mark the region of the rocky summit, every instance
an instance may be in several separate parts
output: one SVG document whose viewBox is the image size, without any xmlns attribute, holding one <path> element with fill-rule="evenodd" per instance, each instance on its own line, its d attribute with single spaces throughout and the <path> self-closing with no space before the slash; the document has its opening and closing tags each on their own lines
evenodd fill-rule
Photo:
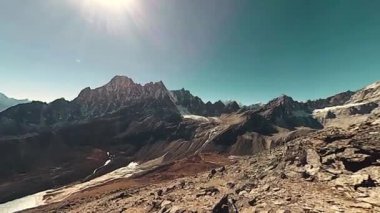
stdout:
<svg viewBox="0 0 380 213">
<path fill-rule="evenodd" d="M 321 99 L 299 102 L 288 96 L 283 95 L 264 104 L 241 106 L 235 101 L 206 103 L 185 89 L 169 91 L 162 82 L 141 85 L 124 76 L 117 76 L 105 85 L 96 89 L 86 88 L 72 101 L 59 99 L 50 103 L 34 102 L 13 106 L 0 113 L 0 159 L 2 163 L 0 174 L 0 212 L 26 211 L 31 212 L 234 212 L 380 212 L 380 85 L 375 83 L 355 92 L 349 91 Z"/>
</svg>

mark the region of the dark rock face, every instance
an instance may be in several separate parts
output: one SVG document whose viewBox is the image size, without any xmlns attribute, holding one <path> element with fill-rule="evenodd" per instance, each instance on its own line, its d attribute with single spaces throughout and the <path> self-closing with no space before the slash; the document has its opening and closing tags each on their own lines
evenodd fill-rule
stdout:
<svg viewBox="0 0 380 213">
<path fill-rule="evenodd" d="M 0 170 L 0 179 L 3 183 L 10 181 L 7 185 L 0 187 L 0 202 L 45 189 L 62 185 L 88 176 L 96 168 L 104 164 L 106 159 L 99 157 L 91 157 L 93 150 L 99 150 L 103 153 L 108 152 L 115 153 L 116 157 L 110 166 L 116 168 L 126 164 L 133 158 L 140 149 L 148 144 L 160 141 L 167 141 L 181 121 L 181 117 L 176 107 L 170 99 L 170 94 L 162 83 L 150 83 L 144 86 L 136 84 L 126 77 L 116 77 L 108 84 L 94 90 L 86 89 L 72 102 L 60 99 L 48 104 L 40 102 L 34 102 L 26 104 L 18 105 L 0 113 L 0 159 L 3 163 Z M 36 184 L 30 187 L 20 187 L 32 180 L 26 177 L 16 178 L 23 174 L 27 174 L 35 178 Z M 152 157 L 152 153 L 146 153 L 146 159 Z M 15 193 L 7 193 L 10 189 Z"/>
<path fill-rule="evenodd" d="M 328 107 L 336 106 L 340 105 L 344 105 L 345 103 L 351 99 L 351 97 L 356 93 L 351 91 L 346 91 L 324 99 L 312 100 L 307 101 L 305 104 L 310 110 L 318 109 L 322 109 Z"/>
<path fill-rule="evenodd" d="M 166 88 L 162 82 L 153 83 L 149 83 L 143 86 L 135 83 L 130 78 L 123 76 L 116 76 L 106 85 L 92 90 L 89 88 L 82 90 L 77 98 L 72 103 L 79 105 L 83 116 L 90 117 L 95 117 L 110 113 L 137 102 L 141 102 L 151 100 L 161 100 L 163 104 L 172 105 L 170 93 Z"/>
<path fill-rule="evenodd" d="M 203 116 L 219 116 L 224 113 L 230 113 L 238 111 L 241 107 L 234 101 L 230 102 L 226 104 L 221 101 L 218 101 L 214 103 L 209 102 L 205 103 L 198 97 L 192 95 L 188 90 L 183 89 L 179 90 L 175 90 L 171 91 L 174 101 L 174 103 L 178 106 L 181 113 L 186 114 L 191 114 Z"/>
<path fill-rule="evenodd" d="M 225 105 L 225 112 L 228 113 L 236 112 L 241 109 L 240 108 L 239 104 L 236 101 L 232 101 L 230 102 Z"/>
<path fill-rule="evenodd" d="M 203 115 L 207 114 L 207 111 L 206 111 L 204 102 L 197 96 L 193 96 L 190 92 L 190 91 L 183 89 L 179 90 L 175 90 L 171 91 L 174 98 L 176 104 L 180 106 L 183 110 L 182 113 L 187 114 L 185 113 L 190 114 Z"/>
<path fill-rule="evenodd" d="M 329 111 L 326 113 L 325 119 L 331 119 L 336 118 L 336 116 L 333 112 Z"/>
<path fill-rule="evenodd" d="M 342 110 L 341 114 L 351 115 L 355 115 L 360 114 L 358 115 L 368 114 L 372 112 L 372 110 L 373 110 L 379 106 L 377 103 L 369 102 L 371 103 L 368 103 L 356 106 L 349 107 L 343 110 Z"/>
<path fill-rule="evenodd" d="M 234 203 L 233 199 L 230 196 L 226 195 L 214 206 L 214 207 L 212 211 L 214 213 L 238 213 L 238 210 Z"/>
<path fill-rule="evenodd" d="M 311 115 L 311 111 L 301 103 L 293 100 L 291 97 L 284 95 L 270 101 L 267 105 L 265 105 L 261 108 L 256 111 L 265 118 L 272 122 L 276 125 L 285 128 L 289 129 L 293 129 L 298 126 L 301 126 L 315 128 L 322 128 L 323 126 L 315 119 Z"/>
<path fill-rule="evenodd" d="M 143 86 L 134 83 L 131 79 L 121 76 L 116 76 L 106 85 L 93 90 L 89 88 L 82 90 L 78 97 L 71 102 L 67 101 L 63 99 L 59 99 L 49 104 L 38 102 L 34 102 L 13 107 L 0 114 L 0 136 L 20 135 L 30 133 L 36 133 L 44 131 L 48 131 L 74 123 L 87 121 L 97 117 L 101 117 L 125 108 L 129 108 L 133 109 L 133 106 L 140 105 L 146 107 L 146 103 L 154 102 L 160 106 L 154 106 L 158 109 L 169 109 L 173 112 L 179 114 L 175 106 L 171 100 L 170 94 L 162 82 L 154 83 L 150 83 Z M 136 109 L 142 111 L 147 109 Z"/>
<path fill-rule="evenodd" d="M 264 139 L 259 135 L 269 135 L 277 132 L 272 123 L 271 123 L 259 114 L 252 112 L 246 112 L 244 116 L 246 118 L 241 122 L 230 126 L 219 134 L 214 137 L 212 141 L 208 147 L 209 150 L 217 150 L 220 152 L 227 152 L 233 154 L 241 153 L 240 155 L 248 154 L 252 154 L 259 150 L 265 150 L 261 148 L 265 147 L 265 141 L 261 140 Z"/>
<path fill-rule="evenodd" d="M 81 179 L 91 174 L 94 169 L 99 167 L 104 163 L 106 159 L 91 156 L 94 149 L 113 153 L 116 157 L 113 163 L 114 169 L 124 165 L 131 161 L 139 150 L 151 143 L 158 141 L 167 141 L 171 133 L 175 131 L 177 125 L 181 119 L 175 108 L 164 108 L 160 102 L 156 100 L 151 100 L 147 102 L 141 102 L 131 105 L 115 113 L 87 121 L 76 122 L 69 125 L 63 126 L 52 131 L 39 132 L 30 136 L 15 137 L 11 139 L 0 140 L 0 149 L 1 159 L 6 167 L 2 166 L 0 174 L 0 179 L 7 181 L 12 179 L 18 176 L 22 173 L 27 174 L 33 174 L 36 172 L 35 168 L 39 168 L 36 175 L 43 178 L 37 181 L 41 185 L 35 189 L 37 191 L 51 187 L 55 187 L 76 180 Z M 24 179 L 19 182 L 15 182 L 4 188 L 0 187 L 0 191 L 4 192 L 0 197 L 0 201 L 15 198 L 23 194 L 24 190 L 17 191 L 17 185 L 23 185 Z M 5 193 L 10 187 L 15 187 L 13 197 L 7 197 L 13 194 Z M 149 158 L 153 153 L 146 152 L 146 157 Z M 61 169 L 59 171 L 51 170 L 56 167 Z M 24 192 L 29 194 L 33 191 Z M 53 181 L 55 177 L 58 181 Z"/>
</svg>

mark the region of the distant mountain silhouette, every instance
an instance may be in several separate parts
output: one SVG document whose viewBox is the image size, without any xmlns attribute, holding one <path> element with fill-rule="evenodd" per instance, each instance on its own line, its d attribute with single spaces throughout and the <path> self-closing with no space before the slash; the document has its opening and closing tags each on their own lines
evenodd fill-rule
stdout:
<svg viewBox="0 0 380 213">
<path fill-rule="evenodd" d="M 0 112 L 5 110 L 10 107 L 15 106 L 15 105 L 29 102 L 29 100 L 25 99 L 20 100 L 12 98 L 7 97 L 7 96 L 2 93 L 0 93 Z"/>
</svg>

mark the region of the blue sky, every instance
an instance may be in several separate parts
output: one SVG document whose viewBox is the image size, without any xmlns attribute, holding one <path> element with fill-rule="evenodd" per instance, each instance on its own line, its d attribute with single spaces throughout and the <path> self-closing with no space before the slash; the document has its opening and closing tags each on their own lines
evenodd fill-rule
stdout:
<svg viewBox="0 0 380 213">
<path fill-rule="evenodd" d="M 140 83 L 162 80 L 169 89 L 186 88 L 206 101 L 227 100 L 234 99 L 246 104 L 266 101 L 282 94 L 287 94 L 299 100 L 311 99 L 328 96 L 349 89 L 354 90 L 372 82 L 380 80 L 380 1 L 322 0 L 317 1 L 305 0 L 233 0 L 193 0 L 189 1 L 167 0 L 117 0 L 111 5 L 103 0 L 4 0 L 0 2 L 0 91 L 10 96 L 47 101 L 62 97 L 73 99 L 82 88 L 102 86 L 115 75 L 126 75 Z"/>
</svg>

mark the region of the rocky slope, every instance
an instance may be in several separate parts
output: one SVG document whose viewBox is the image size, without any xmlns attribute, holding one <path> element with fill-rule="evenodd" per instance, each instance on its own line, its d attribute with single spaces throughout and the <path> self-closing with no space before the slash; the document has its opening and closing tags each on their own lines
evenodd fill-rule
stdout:
<svg viewBox="0 0 380 213">
<path fill-rule="evenodd" d="M 317 119 L 326 126 L 338 126 L 346 128 L 353 124 L 364 121 L 371 113 L 379 110 L 380 98 L 380 82 L 376 82 L 353 93 L 349 92 L 343 93 L 337 95 L 339 101 L 335 101 L 334 104 L 326 105 L 320 108 L 314 108 L 313 115 Z M 308 106 L 311 106 L 311 102 L 307 102 Z M 337 96 L 332 96 L 334 97 L 328 99 L 332 100 Z"/>
<path fill-rule="evenodd" d="M 380 100 L 380 82 L 376 82 L 358 91 L 351 97 L 349 101 L 345 102 L 348 103 L 362 103 L 367 102 L 365 103 L 372 102 L 379 102 Z"/>
<path fill-rule="evenodd" d="M 136 175 L 130 179 L 123 182 L 112 182 L 100 187 L 96 187 L 70 197 L 64 201 L 28 211 L 26 212 L 54 212 L 58 211 L 71 212 L 88 212 L 92 211 L 103 212 L 356 212 L 380 212 L 380 143 L 380 114 L 371 116 L 366 122 L 357 125 L 347 130 L 336 128 L 327 128 L 293 140 L 270 151 L 262 152 L 254 156 L 238 157 L 230 157 L 224 166 L 213 165 L 216 169 L 211 169 L 206 172 L 183 177 L 173 177 L 165 178 L 161 172 L 173 171 L 175 164 Z M 210 159 L 198 155 L 176 163 L 183 166 L 192 161 L 194 166 L 201 161 L 209 163 Z M 147 186 L 138 182 L 139 178 L 149 182 Z M 179 174 L 189 169 L 176 167 Z M 160 181 L 152 181 L 155 177 L 162 177 Z M 224 158 L 220 155 L 217 159 Z"/>
<path fill-rule="evenodd" d="M 102 170 L 100 174 L 120 167 L 128 163 L 137 155 L 139 150 L 153 142 L 168 141 L 181 119 L 180 115 L 170 98 L 169 93 L 162 83 L 152 83 L 142 86 L 134 83 L 126 77 L 115 77 L 111 82 L 104 86 L 93 90 L 86 89 L 72 102 L 60 99 L 49 104 L 38 102 L 18 105 L 0 113 L 0 159 L 3 164 L 0 174 L 0 202 L 16 198 L 24 195 L 76 181 L 86 177 L 108 160 L 107 153 L 111 153 L 116 156 L 108 166 Z M 145 157 L 150 158 L 152 154 L 147 153 Z M 35 183 L 31 185 L 31 181 Z"/>
<path fill-rule="evenodd" d="M 210 152 L 239 155 L 247 155 L 257 153 L 268 149 L 272 146 L 283 143 L 293 137 L 308 133 L 304 130 L 299 131 L 295 129 L 299 127 L 320 128 L 312 122 L 310 115 L 298 117 L 300 113 L 299 103 L 292 100 L 288 102 L 271 102 L 260 111 L 249 109 L 216 117 L 191 116 L 182 118 L 178 109 L 178 102 L 185 103 L 193 96 L 185 91 L 188 96 L 181 99 L 171 94 L 161 82 L 143 85 L 137 84 L 127 77 L 117 76 L 107 84 L 95 89 L 86 88 L 72 101 L 59 99 L 51 103 L 34 102 L 13 107 L 0 114 L 0 160 L 6 165 L 0 172 L 0 181 L 5 184 L 0 185 L 0 201 L 7 201 L 24 195 L 59 186 L 75 181 L 96 177 L 128 164 L 133 161 L 143 162 L 162 157 L 166 163 L 199 153 Z M 214 104 L 208 103 L 204 104 L 207 113 L 214 115 L 229 109 L 233 111 L 238 109 L 232 101 L 228 106 L 219 101 Z M 111 152 L 112 159 L 106 154 Z M 27 185 L 32 181 L 36 184 Z"/>
<path fill-rule="evenodd" d="M 18 100 L 13 98 L 10 98 L 5 95 L 1 93 L 0 94 L 0 112 L 5 110 L 10 107 L 20 104 L 27 103 L 30 101 L 26 99 L 22 100 Z"/>
<path fill-rule="evenodd" d="M 0 172 L 0 203 L 25 195 L 71 183 L 75 184 L 79 181 L 89 181 L 135 161 L 142 165 L 150 164 L 142 169 L 148 173 L 132 178 L 133 187 L 144 187 L 133 181 L 158 184 L 180 177 L 173 174 L 183 172 L 185 176 L 195 174 L 180 165 L 193 165 L 194 173 L 230 163 L 223 160 L 226 156 L 247 156 L 259 154 L 265 157 L 253 166 L 264 169 L 258 172 L 243 166 L 252 159 L 249 157 L 236 161 L 236 166 L 230 167 L 232 176 L 221 176 L 220 183 L 225 178 L 240 180 L 236 175 L 241 171 L 257 175 L 268 172 L 267 176 L 277 177 L 279 170 L 272 174 L 273 168 L 267 171 L 264 167 L 271 167 L 273 156 L 269 150 L 281 153 L 282 158 L 276 157 L 276 161 L 289 162 L 284 156 L 291 154 L 275 147 L 289 148 L 292 143 L 301 143 L 296 150 L 304 149 L 302 144 L 312 142 L 321 135 L 326 135 L 325 146 L 336 136 L 336 140 L 349 139 L 344 136 L 339 139 L 341 130 L 346 134 L 364 134 L 367 129 L 365 121 L 371 122 L 379 107 L 375 101 L 377 93 L 372 85 L 354 94 L 344 92 L 326 100 L 320 100 L 312 104 L 298 102 L 287 96 L 281 96 L 263 105 L 239 108 L 232 102 L 226 105 L 222 102 L 204 103 L 187 91 L 169 92 L 162 82 L 143 85 L 137 84 L 127 77 L 117 76 L 107 84 L 95 89 L 85 88 L 73 102 L 60 99 L 49 104 L 37 102 L 16 106 L 0 113 L 0 160 L 6 165 Z M 328 127 L 325 117 L 321 118 L 316 115 L 315 106 L 328 106 L 347 110 L 347 106 L 359 108 L 347 112 L 347 118 L 363 125 L 359 126 L 348 125 L 337 132 L 324 127 Z M 199 203 L 201 212 L 214 207 L 216 200 L 222 200 L 218 208 L 227 200 L 233 208 L 243 209 L 247 206 L 231 205 L 233 197 L 216 197 L 207 204 Z M 295 176 L 292 181 L 297 182 L 313 175 L 303 172 L 302 167 L 279 167 L 283 171 L 295 172 L 299 170 L 302 177 Z M 342 123 L 341 114 L 330 114 L 328 120 L 334 125 Z M 105 196 L 109 194 L 101 190 L 102 186 L 93 186 L 96 193 Z M 147 211 L 141 203 L 129 208 L 136 207 L 136 211 Z M 114 179 L 103 182 L 107 187 L 116 190 L 112 184 Z M 377 161 L 377 153 L 370 159 L 371 165 Z M 359 97 L 369 101 L 353 101 L 353 97 Z M 318 149 L 317 144 L 312 147 L 318 155 L 322 155 Z M 220 195 L 229 192 L 218 188 Z M 370 152 L 365 145 L 361 153 Z M 188 201 L 192 205 L 198 204 L 198 200 Z M 61 202 L 52 195 L 49 200 Z M 304 152 L 299 152 L 295 158 L 299 159 Z M 364 115 L 360 120 L 356 119 L 357 114 Z M 291 183 L 283 183 L 291 190 Z M 92 198 L 95 203 L 100 202 L 99 198 Z M 128 202 L 138 199 L 133 195 Z M 90 211 L 82 206 L 78 210 Z M 152 211 L 161 210 L 156 205 Z M 319 110 L 331 111 L 328 107 Z M 345 105 L 334 106 L 345 101 Z M 68 209 L 76 211 L 70 204 Z M 211 160 L 204 156 L 214 156 Z M 304 187 L 310 186 L 306 181 Z M 317 190 L 320 183 L 316 182 Z M 129 184 L 131 179 L 125 179 Z M 118 187 L 125 187 L 119 183 Z M 195 115 L 187 113 L 199 113 Z"/>
</svg>

